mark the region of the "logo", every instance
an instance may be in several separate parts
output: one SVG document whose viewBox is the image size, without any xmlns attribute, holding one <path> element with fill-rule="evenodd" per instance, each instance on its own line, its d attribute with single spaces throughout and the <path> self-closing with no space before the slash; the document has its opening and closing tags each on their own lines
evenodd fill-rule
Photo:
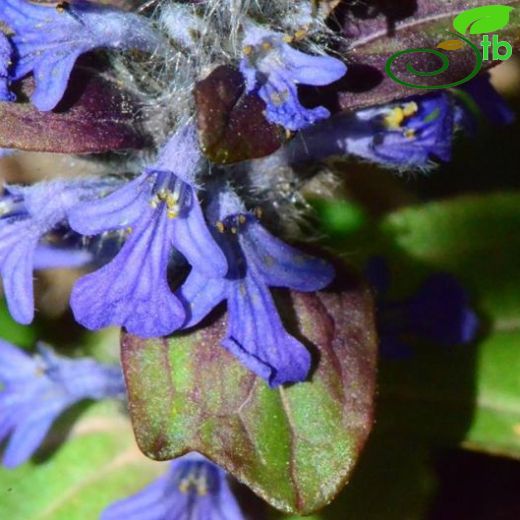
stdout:
<svg viewBox="0 0 520 520">
<path fill-rule="evenodd" d="M 497 34 L 491 34 L 504 28 L 509 24 L 512 7 L 500 5 L 478 7 L 461 13 L 455 18 L 453 25 L 456 32 L 448 33 L 455 38 L 442 41 L 437 45 L 437 49 L 423 48 L 410 49 L 395 53 L 388 59 L 385 69 L 388 76 L 395 82 L 403 86 L 420 89 L 445 89 L 459 86 L 471 80 L 481 71 L 484 61 L 493 60 L 505 61 L 512 57 L 513 51 L 512 45 L 506 41 L 501 41 Z M 454 82 L 440 85 L 428 84 L 427 78 L 433 78 L 446 72 L 450 67 L 450 56 L 443 51 L 454 52 L 465 48 L 467 46 L 472 50 L 475 58 L 474 68 L 463 78 Z M 430 71 L 423 71 L 417 70 L 411 61 L 407 62 L 403 70 L 404 56 L 411 57 L 420 54 L 430 54 L 441 60 L 441 64 L 437 69 Z M 479 47 L 464 35 L 484 35 Z M 399 78 L 398 74 L 405 74 L 423 79 L 417 83 Z"/>
</svg>

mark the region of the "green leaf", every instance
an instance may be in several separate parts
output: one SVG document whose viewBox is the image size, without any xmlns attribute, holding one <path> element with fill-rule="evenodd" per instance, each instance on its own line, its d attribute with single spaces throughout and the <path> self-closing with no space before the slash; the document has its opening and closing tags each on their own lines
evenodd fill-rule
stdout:
<svg viewBox="0 0 520 520">
<path fill-rule="evenodd" d="M 469 34 L 482 34 L 495 32 L 506 27 L 510 19 L 510 14 L 513 8 L 509 6 L 499 5 L 488 5 L 479 7 L 460 13 L 455 19 L 453 24 L 455 29 L 462 34 L 466 34 L 469 30 Z"/>
<path fill-rule="evenodd" d="M 4 299 L 0 300 L 0 335 L 2 339 L 23 348 L 28 348 L 34 345 L 37 339 L 38 332 L 35 326 L 25 326 L 18 323 L 12 319 Z"/>
<path fill-rule="evenodd" d="M 427 271 L 444 270 L 455 274 L 470 291 L 478 303 L 481 315 L 492 320 L 514 320 L 520 318 L 520 297 L 516 280 L 520 280 L 520 237 L 517 232 L 520 225 L 520 193 L 501 193 L 485 196 L 472 196 L 460 197 L 447 202 L 434 203 L 397 212 L 389 216 L 380 228 L 387 253 L 402 264 L 399 271 L 403 271 L 403 261 L 413 271 L 407 280 L 414 282 Z"/>
<path fill-rule="evenodd" d="M 63 441 L 64 429 L 53 428 L 46 450 L 39 453 L 29 462 L 14 470 L 0 469 L 0 518 L 12 520 L 76 520 L 97 519 L 102 510 L 115 500 L 123 498 L 138 491 L 164 471 L 163 465 L 149 460 L 140 453 L 135 443 L 128 419 L 121 413 L 120 406 L 113 403 L 100 403 L 92 406 L 74 423 L 67 439 Z"/>
<path fill-rule="evenodd" d="M 349 478 L 372 424 L 372 405 L 374 386 L 376 342 L 370 293 L 351 278 L 345 281 L 341 291 L 312 294 L 294 293 L 278 307 L 285 309 L 285 323 L 292 324 L 289 330 L 308 345 L 318 362 L 311 381 L 272 390 L 262 380 L 246 369 L 219 344 L 225 333 L 225 315 L 193 333 L 162 340 L 144 340 L 128 335 L 123 337 L 122 354 L 129 394 L 130 410 L 138 443 L 145 454 L 156 459 L 169 459 L 191 450 L 199 451 L 223 467 L 275 507 L 283 511 L 307 514 L 322 507 L 332 500 Z"/>
<path fill-rule="evenodd" d="M 377 432 L 377 423 L 376 429 L 371 436 L 363 455 L 350 483 L 334 501 L 331 505 L 311 516 L 283 516 L 273 511 L 269 520 L 400 520 L 422 520 L 427 518 L 428 512 L 436 486 L 434 470 L 431 466 L 431 454 L 428 446 L 411 438 L 404 440 L 400 435 Z"/>
</svg>

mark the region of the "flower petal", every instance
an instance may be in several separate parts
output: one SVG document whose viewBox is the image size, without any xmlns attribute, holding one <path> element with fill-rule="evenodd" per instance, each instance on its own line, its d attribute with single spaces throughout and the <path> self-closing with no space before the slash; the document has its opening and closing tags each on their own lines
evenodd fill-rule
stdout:
<svg viewBox="0 0 520 520">
<path fill-rule="evenodd" d="M 170 501 L 175 501 L 180 511 L 186 506 L 188 495 L 180 493 L 170 492 L 170 496 L 168 496 L 168 490 L 169 484 L 167 475 L 164 475 L 134 495 L 116 502 L 111 505 L 102 512 L 99 520 L 162 520 L 168 518 L 183 518 L 180 516 L 174 517 L 169 514 Z"/>
<path fill-rule="evenodd" d="M 80 249 L 69 249 L 53 247 L 45 244 L 39 244 L 35 250 L 33 270 L 41 270 L 63 268 L 75 268 L 85 266 L 93 260 L 93 255 L 88 251 Z"/>
<path fill-rule="evenodd" d="M 86 235 L 94 235 L 113 230 L 122 229 L 132 225 L 138 221 L 143 213 L 150 205 L 153 179 L 146 172 L 107 196 L 78 204 L 69 211 L 68 218 L 70 226 L 79 233 Z"/>
<path fill-rule="evenodd" d="M 186 258 L 193 267 L 209 277 L 224 277 L 228 269 L 227 261 L 225 255 L 215 241 L 209 230 L 197 198 L 193 189 L 186 187 L 189 196 L 189 200 L 182 214 L 174 220 L 174 245 Z"/>
<path fill-rule="evenodd" d="M 250 271 L 244 280 L 230 283 L 228 298 L 228 327 L 227 336 L 221 343 L 246 366 L 258 375 L 268 381 L 271 387 L 290 382 L 297 382 L 305 380 L 310 369 L 311 360 L 310 353 L 300 342 L 286 332 L 279 316 L 273 300 L 267 288 L 258 273 L 254 273 Z"/>
<path fill-rule="evenodd" d="M 269 77 L 269 81 L 260 87 L 258 91 L 259 95 L 266 104 L 265 116 L 270 122 L 278 124 L 292 131 L 296 131 L 311 125 L 320 120 L 326 119 L 330 116 L 330 112 L 324 107 L 308 108 L 304 107 L 300 102 L 298 98 L 298 92 L 294 83 L 291 78 L 287 78 L 276 72 L 272 72 Z"/>
<path fill-rule="evenodd" d="M 55 409 L 48 412 L 40 413 L 35 416 L 31 415 L 27 420 L 17 425 L 9 439 L 8 443 L 3 456 L 3 465 L 8 468 L 14 468 L 26 462 L 38 448 L 46 436 L 57 416 L 62 410 Z"/>
<path fill-rule="evenodd" d="M 0 381 L 7 382 L 29 376 L 33 375 L 36 369 L 34 361 L 27 353 L 5 341 L 0 339 Z"/>
<path fill-rule="evenodd" d="M 33 278 L 32 278 L 34 255 L 39 238 L 38 231 L 23 221 L 11 223 L 4 222 L 0 227 L 0 274 L 2 279 L 8 307 L 11 315 L 18 323 L 29 324 L 33 320 L 34 312 Z"/>
<path fill-rule="evenodd" d="M 77 321 L 89 329 L 94 330 L 111 325 L 122 325 L 131 333 L 144 337 L 164 336 L 169 334 L 181 326 L 185 318 L 185 311 L 179 300 L 172 294 L 167 281 L 167 270 L 171 249 L 172 221 L 167 218 L 162 211 L 150 208 L 140 221 L 138 226 L 130 236 L 119 253 L 111 262 L 95 272 L 81 278 L 74 286 L 71 298 L 71 306 Z"/>
<path fill-rule="evenodd" d="M 264 281 L 268 286 L 279 287 L 285 287 L 305 292 L 321 290 L 331 283 L 335 275 L 334 268 L 324 260 L 305 254 L 286 244 L 272 235 L 257 222 L 249 222 L 246 233 L 241 233 L 239 239 L 248 261 L 253 262 L 261 274 Z"/>
<path fill-rule="evenodd" d="M 292 48 L 286 44 L 283 49 L 283 55 L 287 65 L 295 82 L 312 86 L 321 86 L 328 85 L 342 78 L 347 72 L 347 67 L 344 63 L 337 59 L 329 56 L 312 56 Z"/>
<path fill-rule="evenodd" d="M 226 298 L 226 280 L 222 278 L 210 278 L 193 268 L 188 277 L 178 292 L 179 298 L 185 303 L 187 319 L 182 328 L 188 328 L 197 324 L 205 317 L 221 302 Z"/>
<path fill-rule="evenodd" d="M 10 43 L 6 36 L 0 31 L 0 101 L 11 101 L 15 98 L 9 89 L 9 69 L 12 57 L 12 48 Z"/>
</svg>

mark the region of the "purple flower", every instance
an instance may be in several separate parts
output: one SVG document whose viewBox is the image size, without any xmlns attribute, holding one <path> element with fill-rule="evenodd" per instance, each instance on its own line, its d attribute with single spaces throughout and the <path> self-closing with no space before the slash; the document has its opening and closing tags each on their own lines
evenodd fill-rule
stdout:
<svg viewBox="0 0 520 520">
<path fill-rule="evenodd" d="M 6 186 L 6 194 L 0 200 L 0 272 L 9 309 L 14 319 L 23 324 L 29 324 L 34 316 L 33 274 L 33 269 L 76 266 L 89 260 L 89 255 L 82 251 L 68 251 L 51 247 L 45 241 L 47 236 L 53 229 L 66 221 L 68 211 L 81 200 L 104 191 L 113 183 L 98 179 L 84 179 L 86 180 L 41 182 L 30 187 Z"/>
<path fill-rule="evenodd" d="M 110 48 L 126 50 L 134 48 L 150 52 L 154 51 L 159 45 L 158 38 L 145 18 L 113 8 L 80 0 L 55 4 L 37 4 L 24 0 L 3 0 L 0 19 L 15 32 L 11 40 L 15 49 L 14 79 L 20 79 L 33 71 L 36 83 L 36 88 L 32 97 L 33 104 L 40 110 L 45 111 L 52 110 L 62 98 L 66 88 L 72 68 L 80 55 L 97 48 Z"/>
<path fill-rule="evenodd" d="M 171 462 L 167 473 L 153 482 L 137 494 L 117 502 L 107 508 L 101 515 L 100 520 L 179 520 L 183 519 L 198 520 L 243 520 L 244 518 L 228 484 L 226 473 L 219 467 L 203 457 L 195 453 L 190 453 Z"/>
<path fill-rule="evenodd" d="M 191 265 L 207 277 L 223 276 L 227 269 L 226 259 L 207 228 L 194 185 L 194 177 L 201 157 L 194 128 L 190 126 L 181 129 L 170 139 L 155 164 L 134 180 L 105 198 L 77 205 L 70 213 L 70 226 L 83 235 L 93 235 L 120 229 L 128 229 L 128 237 L 123 247 L 114 259 L 97 271 L 82 278 L 77 282 L 72 292 L 71 305 L 77 321 L 89 329 L 97 329 L 110 325 L 122 325 L 131 333 L 144 337 L 165 336 L 179 328 L 185 320 L 185 311 L 182 304 L 170 289 L 167 278 L 169 263 L 175 247 Z"/>
<path fill-rule="evenodd" d="M 445 346 L 470 343 L 475 339 L 479 324 L 477 316 L 470 306 L 468 295 L 458 281 L 451 275 L 440 273 L 433 274 L 427 278 L 413 296 L 403 301 L 391 301 L 386 296 L 390 283 L 390 277 L 386 261 L 382 258 L 376 257 L 369 262 L 366 271 L 369 280 L 377 291 L 378 317 L 378 330 L 380 337 L 380 347 L 384 356 L 397 358 L 410 356 L 411 350 L 406 341 L 418 340 Z"/>
<path fill-rule="evenodd" d="M 11 65 L 12 55 L 12 48 L 10 43 L 6 36 L 0 31 L 0 101 L 12 101 L 14 98 L 13 94 L 9 91 L 10 76 L 9 71 Z"/>
<path fill-rule="evenodd" d="M 302 106 L 298 97 L 297 84 L 321 86 L 335 82 L 345 75 L 347 68 L 342 62 L 329 56 L 312 56 L 296 50 L 285 42 L 283 34 L 277 33 L 252 25 L 247 29 L 244 41 L 244 56 L 240 63 L 240 69 L 245 79 L 247 93 L 256 92 L 266 104 L 266 117 L 269 121 L 281 125 L 290 130 L 296 131 L 330 116 L 329 110 L 322 106 L 311 109 Z"/>
<path fill-rule="evenodd" d="M 484 74 L 463 85 L 460 89 L 468 94 L 486 118 L 493 123 L 499 125 L 505 125 L 512 124 L 515 120 L 515 115 L 500 94 L 496 91 L 491 83 L 489 74 Z"/>
<path fill-rule="evenodd" d="M 436 94 L 413 98 L 380 107 L 361 110 L 353 114 L 341 114 L 300 132 L 278 155 L 293 164 L 326 159 L 335 156 L 357 156 L 386 166 L 419 167 L 427 167 L 433 159 L 449 160 L 451 156 L 453 136 L 456 129 L 465 125 L 467 121 L 467 112 L 456 105 L 454 99 L 446 93 Z"/>
<path fill-rule="evenodd" d="M 66 409 L 80 401 L 86 399 L 124 398 L 125 390 L 122 374 L 119 366 L 103 365 L 90 358 L 68 359 L 57 355 L 44 345 L 38 345 L 39 355 L 31 356 L 16 347 L 0 340 L 0 382 L 2 386 L 0 393 L 0 442 L 9 437 L 3 457 L 3 464 L 11 468 L 23 463 L 34 453 L 42 442 L 56 418 Z"/>
<path fill-rule="evenodd" d="M 195 265 L 179 292 L 189 310 L 185 328 L 195 325 L 223 300 L 227 300 L 228 314 L 227 334 L 221 344 L 251 370 L 269 382 L 274 387 L 284 383 L 302 381 L 307 377 L 311 361 L 309 352 L 301 342 L 286 332 L 268 287 L 284 287 L 307 292 L 319 290 L 329 285 L 334 276 L 334 269 L 325 261 L 303 254 L 274 237 L 261 226 L 256 218 L 247 212 L 236 195 L 230 192 L 224 192 L 219 195 L 212 208 L 218 241 L 225 252 L 229 266 L 228 274 L 219 278 L 210 278 Z"/>
<path fill-rule="evenodd" d="M 382 107 L 363 110 L 356 113 L 357 120 L 367 123 L 367 131 L 365 136 L 350 138 L 348 153 L 382 164 L 407 167 L 414 166 L 426 166 L 433 158 L 445 161 L 451 160 L 452 143 L 455 126 L 455 108 L 453 99 L 446 93 L 423 96 L 419 98 L 411 98 L 398 103 Z M 344 137 L 349 142 L 349 135 Z"/>
</svg>

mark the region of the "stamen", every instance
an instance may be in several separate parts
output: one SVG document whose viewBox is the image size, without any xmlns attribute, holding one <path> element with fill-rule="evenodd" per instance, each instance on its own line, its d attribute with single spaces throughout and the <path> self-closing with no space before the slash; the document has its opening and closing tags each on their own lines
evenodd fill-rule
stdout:
<svg viewBox="0 0 520 520">
<path fill-rule="evenodd" d="M 389 129 L 395 130 L 400 129 L 402 124 L 405 119 L 405 115 L 403 109 L 400 107 L 395 107 L 385 116 L 384 120 L 385 126 Z"/>
<path fill-rule="evenodd" d="M 416 102 L 409 102 L 403 106 L 403 113 L 405 117 L 409 117 L 417 113 L 419 109 L 419 108 Z"/>
<path fill-rule="evenodd" d="M 418 112 L 419 108 L 416 102 L 410 102 L 401 106 L 393 108 L 384 118 L 385 126 L 389 129 L 393 130 L 397 130 L 401 128 L 405 120 L 416 114 Z"/>
<path fill-rule="evenodd" d="M 306 37 L 308 33 L 308 27 L 304 27 L 296 32 L 294 36 L 294 38 L 296 41 L 300 41 Z"/>
<path fill-rule="evenodd" d="M 178 485 L 178 489 L 184 494 L 195 492 L 200 496 L 204 496 L 207 495 L 210 489 L 210 476 L 205 465 L 196 464 L 188 468 L 187 472 L 183 477 L 179 479 Z"/>
<path fill-rule="evenodd" d="M 289 96 L 289 94 L 288 90 L 283 90 L 285 91 L 277 92 L 273 92 L 270 96 L 271 100 L 276 106 L 280 106 L 284 104 Z"/>
</svg>

